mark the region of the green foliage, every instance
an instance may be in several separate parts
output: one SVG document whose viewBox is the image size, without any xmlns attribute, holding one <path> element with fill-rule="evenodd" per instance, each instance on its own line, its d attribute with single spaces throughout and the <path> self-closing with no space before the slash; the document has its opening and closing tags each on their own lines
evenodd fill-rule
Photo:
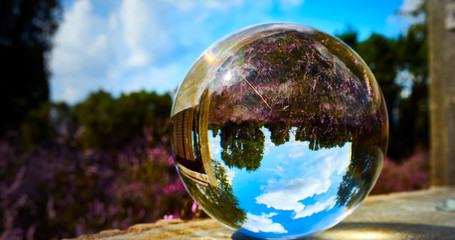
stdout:
<svg viewBox="0 0 455 240">
<path fill-rule="evenodd" d="M 354 49 L 358 49 L 358 35 L 356 31 L 353 27 L 348 27 L 345 31 L 339 34 L 336 34 L 339 39 L 340 39 L 349 46 Z"/>
<path fill-rule="evenodd" d="M 58 137 L 62 132 L 64 128 L 68 123 L 71 112 L 71 108 L 65 103 L 54 103 L 46 102 L 41 104 L 39 108 L 30 110 L 27 115 L 25 119 L 22 123 L 20 127 L 21 139 L 24 145 L 28 147 L 40 141 L 52 141 L 57 140 Z"/>
<path fill-rule="evenodd" d="M 403 98 L 399 105 L 399 110 L 398 133 L 401 134 L 397 137 L 403 144 L 407 155 L 412 154 L 417 145 L 428 149 L 429 135 L 429 118 L 428 81 L 429 68 L 428 51 L 428 34 L 426 24 L 419 24 L 411 27 L 405 36 L 401 36 L 398 40 L 398 58 L 400 67 L 409 71 L 414 77 L 408 81 L 411 81 L 412 86 L 409 96 Z"/>
<path fill-rule="evenodd" d="M 169 127 L 169 118 L 172 102 L 171 98 L 169 94 L 161 95 L 154 93 L 148 93 L 144 91 L 123 95 L 116 99 L 108 93 L 101 91 L 92 94 L 83 102 L 75 106 L 73 114 L 73 118 L 84 128 L 81 138 L 81 143 L 84 148 L 89 149 L 98 149 L 111 150 L 124 147 L 136 137 L 145 136 L 151 145 L 164 144 L 162 141 L 164 137 L 168 135 Z"/>
<path fill-rule="evenodd" d="M 396 160 L 410 155 L 416 147 L 421 147 L 428 148 L 429 117 L 428 94 L 428 32 L 426 23 L 412 25 L 406 33 L 395 39 L 391 38 L 387 38 L 381 35 L 374 34 L 364 41 L 360 42 L 357 41 L 357 33 L 351 29 L 337 36 L 351 46 L 366 62 L 373 72 L 383 92 L 386 102 L 388 111 L 390 135 L 388 155 Z M 404 85 L 398 81 L 397 75 L 400 71 L 409 72 L 411 76 Z M 425 11 L 424 7 L 412 14 L 417 15 Z M 409 91 L 410 95 L 402 94 L 403 91 Z"/>
<path fill-rule="evenodd" d="M 406 35 L 402 35 L 396 40 L 397 48 L 397 55 L 399 66 L 403 69 L 407 69 L 416 76 L 425 77 L 427 76 L 429 70 L 428 63 L 428 32 L 427 28 L 425 24 L 418 24 L 410 27 Z"/>
</svg>

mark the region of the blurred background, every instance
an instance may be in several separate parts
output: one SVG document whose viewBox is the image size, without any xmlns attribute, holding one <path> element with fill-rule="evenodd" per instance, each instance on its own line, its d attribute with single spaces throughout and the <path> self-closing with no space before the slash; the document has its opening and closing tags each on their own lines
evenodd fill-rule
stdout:
<svg viewBox="0 0 455 240">
<path fill-rule="evenodd" d="M 214 0 L 155 0 L 151 1 L 129 0 L 1 0 L 0 5 L 0 106 L 4 113 L 0 119 L 0 239 L 55 239 L 80 235 L 115 228 L 125 229 L 135 223 L 152 222 L 164 218 L 190 219 L 205 216 L 189 196 L 180 182 L 173 164 L 169 136 L 169 117 L 173 97 L 179 84 L 197 57 L 214 42 L 229 33 L 253 24 L 275 21 L 296 22 L 318 29 L 338 37 L 356 50 L 369 65 L 381 87 L 387 103 L 390 125 L 389 149 L 384 168 L 373 194 L 415 190 L 429 187 L 428 126 L 428 41 L 425 0 L 348 0 L 344 1 L 312 0 L 269 0 L 259 1 L 237 0 L 230 1 Z"/>
</svg>

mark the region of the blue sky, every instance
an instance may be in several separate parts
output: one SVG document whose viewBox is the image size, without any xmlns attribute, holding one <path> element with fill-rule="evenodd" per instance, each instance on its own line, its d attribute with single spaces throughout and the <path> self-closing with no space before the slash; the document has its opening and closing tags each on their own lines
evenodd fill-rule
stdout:
<svg viewBox="0 0 455 240">
<path fill-rule="evenodd" d="M 51 101 L 63 101 L 73 104 L 85 99 L 89 93 L 101 89 L 116 95 L 142 90 L 155 91 L 163 93 L 175 90 L 199 55 L 214 42 L 225 35 L 250 25 L 267 22 L 282 21 L 299 23 L 333 34 L 344 32 L 349 26 L 360 33 L 360 41 L 367 38 L 374 32 L 394 37 L 405 31 L 411 22 L 415 20 L 397 15 L 398 11 L 408 11 L 420 4 L 422 0 L 350 0 L 340 1 L 318 0 L 232 0 L 228 1 L 222 0 L 63 0 L 64 14 L 63 20 L 54 40 L 54 47 L 50 56 L 51 84 Z"/>
</svg>

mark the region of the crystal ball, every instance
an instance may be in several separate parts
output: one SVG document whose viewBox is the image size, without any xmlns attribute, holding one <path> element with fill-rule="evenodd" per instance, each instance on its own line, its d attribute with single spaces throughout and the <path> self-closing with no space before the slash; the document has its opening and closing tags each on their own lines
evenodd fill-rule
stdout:
<svg viewBox="0 0 455 240">
<path fill-rule="evenodd" d="M 381 91 L 371 71 L 359 55 L 338 39 L 325 33 L 299 24 L 285 23 L 271 23 L 252 26 L 233 33 L 217 41 L 198 58 L 183 80 L 175 97 L 171 114 L 172 143 L 175 163 L 181 179 L 190 194 L 206 213 L 226 226 L 244 234 L 258 238 L 300 238 L 330 228 L 352 213 L 369 193 L 378 177 L 384 161 L 388 139 L 388 120 L 385 102 Z"/>
</svg>

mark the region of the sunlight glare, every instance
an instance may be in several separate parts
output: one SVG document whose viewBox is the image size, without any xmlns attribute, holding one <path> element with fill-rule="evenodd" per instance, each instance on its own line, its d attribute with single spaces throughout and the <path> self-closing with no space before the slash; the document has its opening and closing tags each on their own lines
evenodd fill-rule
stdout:
<svg viewBox="0 0 455 240">
<path fill-rule="evenodd" d="M 207 52 L 204 56 L 205 60 L 210 64 L 214 62 L 216 59 L 213 55 L 214 54 L 208 53 Z"/>
</svg>

